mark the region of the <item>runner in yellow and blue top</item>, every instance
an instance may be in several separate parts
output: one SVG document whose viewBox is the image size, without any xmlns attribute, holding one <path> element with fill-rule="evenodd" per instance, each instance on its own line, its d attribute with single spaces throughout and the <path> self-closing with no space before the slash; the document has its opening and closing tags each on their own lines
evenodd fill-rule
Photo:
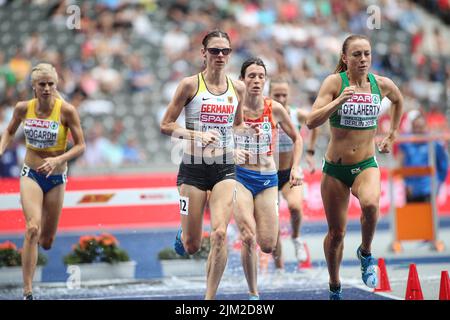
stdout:
<svg viewBox="0 0 450 320">
<path fill-rule="evenodd" d="M 57 227 L 63 204 L 67 167 L 67 162 L 81 155 L 85 148 L 83 134 L 78 113 L 74 107 L 61 99 L 57 90 L 58 77 L 54 67 L 49 64 L 41 63 L 32 69 L 31 78 L 35 99 L 18 102 L 14 110 L 13 116 L 0 142 L 0 157 L 12 140 L 18 128 L 22 122 L 26 141 L 26 154 L 20 180 L 20 198 L 26 222 L 26 230 L 23 248 L 22 261 L 24 288 L 24 298 L 28 300 L 33 299 L 32 290 L 32 281 L 37 261 L 38 243 L 46 250 L 50 249 L 56 235 Z M 68 130 L 73 136 L 74 146 L 66 152 Z"/>
<path fill-rule="evenodd" d="M 391 126 L 388 135 L 377 146 L 380 153 L 389 153 L 397 134 L 403 107 L 403 98 L 397 86 L 388 78 L 369 73 L 371 62 L 371 46 L 368 38 L 361 35 L 350 35 L 343 43 L 340 60 L 335 72 L 324 80 L 307 121 L 307 126 L 311 129 L 321 125 L 330 118 L 331 138 L 324 159 L 321 193 L 328 224 L 328 232 L 324 241 L 324 251 L 329 273 L 330 299 L 342 299 L 342 292 L 339 275 L 340 264 L 342 260 L 343 248 L 350 192 L 358 199 L 362 210 L 361 220 L 362 242 L 356 252 L 361 264 L 362 280 L 368 286 L 374 288 L 378 281 L 375 268 L 376 262 L 371 253 L 371 246 L 379 213 L 380 183 L 380 172 L 375 159 L 375 137 L 381 99 L 385 96 L 391 100 Z"/>
<path fill-rule="evenodd" d="M 257 256 L 256 245 L 258 244 L 262 252 L 271 254 L 277 244 L 278 226 L 278 179 L 276 165 L 274 158 L 274 150 L 278 124 L 286 132 L 293 142 L 293 156 L 288 183 L 293 187 L 301 184 L 302 176 L 300 165 L 302 145 L 302 138 L 293 125 L 287 112 L 281 104 L 262 95 L 266 79 L 266 68 L 264 62 L 258 58 L 249 58 L 242 64 L 240 76 L 246 86 L 246 91 L 243 107 L 245 124 L 249 126 L 259 126 L 260 132 L 255 136 L 236 134 L 236 150 L 238 161 L 236 167 L 237 188 L 235 218 L 242 239 L 241 258 L 243 267 L 249 290 L 249 299 L 259 299 L 259 294 L 257 286 Z"/>
<path fill-rule="evenodd" d="M 207 68 L 199 74 L 184 78 L 179 85 L 172 100 L 169 104 L 161 123 L 161 131 L 165 134 L 185 140 L 184 154 L 178 172 L 177 182 L 180 198 L 181 227 L 176 235 L 174 247 L 179 255 L 193 254 L 200 249 L 203 230 L 203 216 L 208 190 L 210 190 L 209 203 L 211 218 L 211 248 L 207 263 L 207 281 L 205 299 L 214 299 L 227 262 L 226 232 L 231 217 L 236 184 L 235 175 L 233 130 L 244 126 L 241 105 L 245 90 L 243 82 L 231 80 L 225 73 L 225 68 L 229 60 L 232 49 L 229 37 L 225 32 L 214 30 L 205 36 L 202 42 L 201 52 Z M 185 114 L 186 128 L 182 127 L 175 122 L 184 109 Z"/>
<path fill-rule="evenodd" d="M 303 189 L 302 185 L 296 186 L 292 186 L 288 183 L 293 160 L 293 141 L 279 126 L 278 131 L 278 141 L 276 150 L 278 153 L 278 190 L 286 201 L 290 213 L 291 231 L 291 236 L 295 251 L 295 255 L 298 262 L 306 262 L 308 258 L 308 253 L 306 249 L 304 240 L 300 236 L 300 230 L 302 219 Z M 269 91 L 270 97 L 281 104 L 286 110 L 290 116 L 292 122 L 296 128 L 300 131 L 302 123 L 306 122 L 307 110 L 292 107 L 288 104 L 290 96 L 290 87 L 287 79 L 280 77 L 275 77 L 270 80 Z M 314 152 L 313 148 L 316 143 L 318 127 L 310 131 L 309 146 L 306 153 L 306 161 L 312 173 L 314 170 Z M 272 254 L 276 270 L 281 273 L 284 269 L 284 263 L 282 251 L 282 246 L 280 238 L 280 232 L 279 230 L 276 247 Z"/>
</svg>

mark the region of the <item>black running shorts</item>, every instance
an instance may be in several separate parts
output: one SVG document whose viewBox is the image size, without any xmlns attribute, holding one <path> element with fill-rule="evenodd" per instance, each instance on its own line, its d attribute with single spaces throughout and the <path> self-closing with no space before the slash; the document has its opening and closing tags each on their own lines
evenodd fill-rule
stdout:
<svg viewBox="0 0 450 320">
<path fill-rule="evenodd" d="M 226 154 L 222 156 L 214 158 L 207 158 L 195 157 L 191 155 L 184 154 L 183 159 L 179 167 L 179 170 L 177 178 L 177 186 L 184 184 L 194 186 L 203 191 L 212 190 L 215 184 L 223 180 L 230 179 L 236 179 L 235 165 L 233 162 L 233 158 L 232 154 Z"/>
</svg>

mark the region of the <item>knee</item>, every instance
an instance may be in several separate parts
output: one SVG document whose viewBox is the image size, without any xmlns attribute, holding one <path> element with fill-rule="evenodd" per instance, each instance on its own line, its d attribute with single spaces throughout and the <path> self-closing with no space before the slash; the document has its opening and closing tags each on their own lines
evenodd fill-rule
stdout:
<svg viewBox="0 0 450 320">
<path fill-rule="evenodd" d="M 263 253 L 269 254 L 275 251 L 275 249 L 276 243 L 273 243 L 273 241 L 261 241 L 260 245 L 259 243 L 260 248 Z"/>
<path fill-rule="evenodd" d="M 184 246 L 187 253 L 191 255 L 194 254 L 200 250 L 201 244 L 201 240 L 191 239 L 186 239 Z"/>
<path fill-rule="evenodd" d="M 211 233 L 210 239 L 211 241 L 211 245 L 215 247 L 221 247 L 225 244 L 226 238 L 226 233 L 225 229 L 219 228 Z"/>
<path fill-rule="evenodd" d="M 30 241 L 38 241 L 40 234 L 40 228 L 36 225 L 31 225 L 27 227 L 26 232 L 26 239 Z"/>
<path fill-rule="evenodd" d="M 277 237 L 270 237 L 265 236 L 267 237 L 262 237 L 258 239 L 258 244 L 262 252 L 269 254 L 275 251 L 277 243 Z"/>
<path fill-rule="evenodd" d="M 296 203 L 292 204 L 288 204 L 288 208 L 292 219 L 300 219 L 301 215 L 301 206 L 300 206 Z"/>
<path fill-rule="evenodd" d="M 346 233 L 345 230 L 339 229 L 330 229 L 328 232 L 328 236 L 331 242 L 334 243 L 341 243 L 344 241 L 345 233 Z"/>
<path fill-rule="evenodd" d="M 377 215 L 379 209 L 379 205 L 378 201 L 373 200 L 369 200 L 367 201 L 363 201 L 360 203 L 363 214 L 367 216 L 367 215 L 374 216 L 372 215 Z"/>
<path fill-rule="evenodd" d="M 256 244 L 256 239 L 255 234 L 253 234 L 249 232 L 248 232 L 241 235 L 241 239 L 244 246 L 251 248 L 255 246 Z"/>
<path fill-rule="evenodd" d="M 52 245 L 54 241 L 54 237 L 44 237 L 46 238 L 41 238 L 39 244 L 40 242 L 41 247 L 45 250 L 47 250 L 51 249 Z"/>
</svg>

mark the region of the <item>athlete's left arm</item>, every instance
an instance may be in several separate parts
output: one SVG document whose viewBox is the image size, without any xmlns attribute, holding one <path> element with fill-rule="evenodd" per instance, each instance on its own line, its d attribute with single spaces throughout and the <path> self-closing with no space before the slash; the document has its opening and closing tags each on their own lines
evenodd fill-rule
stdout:
<svg viewBox="0 0 450 320">
<path fill-rule="evenodd" d="M 64 102 L 61 108 L 61 121 L 63 125 L 69 128 L 72 135 L 74 144 L 72 148 L 66 152 L 58 156 L 54 157 L 45 158 L 43 163 L 38 169 L 38 171 L 47 175 L 47 177 L 51 175 L 56 168 L 62 165 L 66 162 L 75 158 L 79 156 L 84 152 L 85 148 L 85 143 L 83 134 L 78 113 L 74 106 L 65 102 Z"/>
<path fill-rule="evenodd" d="M 236 80 L 232 80 L 235 89 L 238 100 L 238 103 L 235 115 L 233 127 L 235 131 L 236 130 L 242 129 L 245 127 L 244 120 L 243 109 L 243 105 L 245 94 L 245 85 L 242 81 Z"/>
<path fill-rule="evenodd" d="M 377 81 L 379 85 L 382 95 L 387 97 L 392 103 L 390 110 L 390 129 L 388 134 L 377 147 L 381 153 L 389 153 L 395 140 L 397 136 L 401 118 L 403 111 L 403 97 L 399 89 L 391 79 L 385 77 L 381 77 L 377 76 Z"/>
<path fill-rule="evenodd" d="M 290 181 L 291 185 L 301 185 L 302 173 L 299 168 L 300 168 L 300 162 L 302 154 L 303 146 L 303 141 L 298 131 L 292 122 L 288 113 L 284 107 L 276 101 L 272 101 L 272 110 L 275 121 L 280 124 L 283 131 L 290 137 L 294 144 L 293 151 L 293 164 L 291 170 Z"/>
<path fill-rule="evenodd" d="M 82 155 L 85 149 L 85 144 L 83 132 L 81 125 L 79 116 L 77 111 L 73 105 L 67 103 L 63 109 L 64 111 L 64 117 L 66 121 L 67 127 L 69 128 L 72 135 L 74 144 L 72 148 L 60 156 L 61 161 L 64 162 L 71 160 Z"/>
</svg>

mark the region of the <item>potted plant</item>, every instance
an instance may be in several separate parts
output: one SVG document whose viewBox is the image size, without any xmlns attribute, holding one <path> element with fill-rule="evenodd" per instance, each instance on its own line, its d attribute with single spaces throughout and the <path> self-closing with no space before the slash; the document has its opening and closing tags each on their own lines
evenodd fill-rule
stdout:
<svg viewBox="0 0 450 320">
<path fill-rule="evenodd" d="M 20 283 L 23 281 L 22 274 L 22 257 L 21 253 L 22 249 L 17 249 L 16 245 L 10 241 L 6 241 L 0 244 L 0 283 L 5 284 L 9 284 Z M 36 268 L 33 281 L 40 282 L 42 278 L 42 267 L 46 264 L 48 260 L 45 255 L 38 251 L 37 267 Z"/>
<path fill-rule="evenodd" d="M 165 277 L 176 276 L 201 276 L 205 275 L 206 267 L 206 261 L 208 257 L 210 249 L 210 233 L 205 231 L 202 237 L 201 246 L 199 251 L 192 255 L 187 254 L 183 256 L 177 254 L 172 247 L 167 247 L 158 252 L 158 258 L 161 264 L 163 274 Z"/>
<path fill-rule="evenodd" d="M 119 242 L 114 236 L 108 233 L 103 233 L 98 236 L 90 235 L 85 235 L 80 237 L 78 243 L 72 246 L 72 252 L 67 255 L 63 258 L 65 266 L 67 265 L 69 275 L 75 272 L 79 272 L 80 280 L 127 279 L 134 279 L 136 261 L 131 261 L 127 252 L 119 247 Z"/>
</svg>

